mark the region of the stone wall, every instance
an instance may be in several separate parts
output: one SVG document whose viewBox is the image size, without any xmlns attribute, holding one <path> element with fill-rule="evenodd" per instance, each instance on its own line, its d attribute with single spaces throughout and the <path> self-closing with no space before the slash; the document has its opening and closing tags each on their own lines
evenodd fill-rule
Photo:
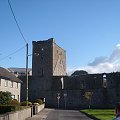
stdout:
<svg viewBox="0 0 120 120">
<path fill-rule="evenodd" d="M 65 102 L 64 94 L 67 93 L 67 102 L 66 106 L 68 109 L 87 108 L 89 105 L 89 100 L 86 99 L 84 95 L 85 95 L 85 92 L 92 92 L 91 103 L 91 107 L 94 108 L 114 108 L 116 102 L 120 101 L 120 96 L 119 92 L 120 88 L 120 84 L 119 80 L 120 78 L 120 74 L 116 73 L 110 73 L 106 75 L 107 79 L 107 85 L 105 88 L 103 85 L 103 74 L 91 74 L 71 77 L 65 76 L 53 76 L 51 90 L 48 91 L 46 97 L 46 107 L 56 107 L 57 109 L 57 94 L 60 93 L 60 103 L 59 103 L 61 108 L 64 108 L 64 100 Z M 62 89 L 61 77 L 63 77 L 64 89 Z"/>
<path fill-rule="evenodd" d="M 42 41 L 33 41 L 33 54 L 32 58 L 33 56 L 32 61 L 32 75 L 35 76 L 41 77 L 52 76 L 53 64 L 53 41 L 51 38 L 50 40 Z"/>
<path fill-rule="evenodd" d="M 46 102 L 45 106 L 47 107 L 54 108 L 58 108 L 58 92 L 60 95 L 59 104 L 59 108 L 62 109 L 78 109 L 89 108 L 89 103 L 92 109 L 93 108 L 114 108 L 116 101 L 116 96 L 112 93 L 114 93 L 114 90 L 110 90 L 109 93 L 107 90 L 106 92 L 102 89 L 95 89 L 93 90 L 85 91 L 83 90 L 69 90 L 53 91 L 49 91 L 45 94 L 47 95 L 46 98 Z M 92 95 L 91 100 L 86 99 L 85 94 L 85 92 L 89 92 L 90 91 L 92 92 Z M 111 91 L 112 95 L 111 97 L 110 93 Z M 64 95 L 67 94 L 67 96 Z M 66 108 L 65 106 L 66 103 Z"/>
<path fill-rule="evenodd" d="M 60 47 L 54 42 L 53 45 L 53 76 L 63 76 L 64 75 L 65 77 L 66 73 L 66 51 Z"/>
<path fill-rule="evenodd" d="M 0 120 L 25 120 L 25 119 L 33 116 L 33 111 L 35 111 L 35 114 L 34 115 L 38 113 L 39 112 L 44 109 L 44 104 L 31 108 L 30 106 L 30 108 L 26 108 L 26 109 L 14 112 L 10 112 L 5 114 L 0 115 Z"/>
<path fill-rule="evenodd" d="M 67 100 L 66 107 L 70 109 L 71 108 L 87 108 L 88 106 L 89 101 L 85 99 L 85 95 L 84 97 L 85 92 L 91 92 L 93 93 L 91 101 L 91 106 L 94 108 L 109 108 L 114 106 L 117 101 L 120 101 L 120 92 L 119 94 L 120 88 L 120 80 L 119 82 L 120 77 L 120 73 L 112 73 L 94 74 L 90 74 L 75 76 L 66 76 L 66 51 L 64 50 L 56 44 L 53 38 L 43 41 L 33 41 L 33 48 L 32 69 L 33 75 L 29 80 L 29 101 L 30 101 L 41 98 L 46 98 L 46 107 L 57 107 L 57 96 L 59 92 L 60 94 L 60 107 L 64 109 L 64 100 L 65 102 L 64 94 L 67 93 Z M 22 92 L 21 96 L 25 99 L 26 91 L 25 93 L 26 87 L 26 82 L 25 78 L 23 78 L 24 84 L 23 82 L 22 88 Z M 105 80 L 103 77 L 105 74 Z"/>
<path fill-rule="evenodd" d="M 0 120 L 24 120 L 29 117 L 31 117 L 31 108 L 26 108 L 28 109 L 20 110 L 22 111 L 11 112 L 1 115 L 0 116 Z"/>
<path fill-rule="evenodd" d="M 67 93 L 67 98 L 68 100 L 66 105 L 68 109 L 77 108 L 81 108 L 88 107 L 89 101 L 85 99 L 84 95 L 86 91 L 87 92 L 93 92 L 93 94 L 91 102 L 91 106 L 94 108 L 113 108 L 116 102 L 120 101 L 120 92 L 119 94 L 120 88 L 120 84 L 119 80 L 120 78 L 120 74 L 116 73 L 109 73 L 111 74 L 107 74 L 107 86 L 108 87 L 104 88 L 103 83 L 103 79 L 102 75 L 104 74 L 91 74 L 80 76 L 73 77 L 65 76 L 55 76 L 47 78 L 49 82 L 45 82 L 44 79 L 34 79 L 30 78 L 29 81 L 29 101 L 31 101 L 40 98 L 46 98 L 46 107 L 53 107 L 57 108 L 57 93 L 60 93 L 60 107 L 63 108 L 64 108 L 64 93 Z M 49 90 L 48 88 L 46 89 L 44 88 L 46 84 L 49 86 Z M 63 78 L 63 86 L 62 88 L 62 83 L 61 78 Z"/>
</svg>

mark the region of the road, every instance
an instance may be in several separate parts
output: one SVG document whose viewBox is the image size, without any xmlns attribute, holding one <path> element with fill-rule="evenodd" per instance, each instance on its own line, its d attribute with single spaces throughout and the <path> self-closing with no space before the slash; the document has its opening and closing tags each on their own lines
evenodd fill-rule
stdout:
<svg viewBox="0 0 120 120">
<path fill-rule="evenodd" d="M 78 111 L 74 110 L 61 110 L 49 109 L 45 109 L 39 113 L 31 118 L 25 120 L 93 120 L 89 118 L 83 114 Z"/>
</svg>

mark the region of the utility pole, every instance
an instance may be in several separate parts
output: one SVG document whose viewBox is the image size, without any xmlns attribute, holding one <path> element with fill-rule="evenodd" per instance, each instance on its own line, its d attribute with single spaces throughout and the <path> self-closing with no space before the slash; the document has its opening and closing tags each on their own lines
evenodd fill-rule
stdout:
<svg viewBox="0 0 120 120">
<path fill-rule="evenodd" d="M 28 43 L 26 43 L 26 106 L 28 106 Z"/>
</svg>

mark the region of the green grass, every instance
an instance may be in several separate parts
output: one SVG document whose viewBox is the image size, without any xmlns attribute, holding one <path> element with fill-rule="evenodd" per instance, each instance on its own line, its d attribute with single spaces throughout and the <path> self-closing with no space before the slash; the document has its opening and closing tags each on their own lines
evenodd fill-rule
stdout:
<svg viewBox="0 0 120 120">
<path fill-rule="evenodd" d="M 95 117 L 96 118 L 100 119 L 101 120 L 113 120 L 115 117 L 115 110 L 113 109 L 89 109 L 91 110 L 85 109 L 87 110 L 81 110 L 81 111 L 86 113 L 90 115 Z"/>
</svg>

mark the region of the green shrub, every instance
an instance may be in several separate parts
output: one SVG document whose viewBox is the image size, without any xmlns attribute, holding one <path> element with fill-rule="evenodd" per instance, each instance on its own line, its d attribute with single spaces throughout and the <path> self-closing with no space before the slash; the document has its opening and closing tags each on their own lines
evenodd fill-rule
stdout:
<svg viewBox="0 0 120 120">
<path fill-rule="evenodd" d="M 9 102 L 10 105 L 20 105 L 20 103 L 15 99 L 11 100 Z"/>
<path fill-rule="evenodd" d="M 23 108 L 21 106 L 9 105 L 0 105 L 0 114 L 2 114 L 13 111 L 21 110 Z"/>
<path fill-rule="evenodd" d="M 21 101 L 21 106 L 26 106 L 27 105 L 27 101 L 23 101 L 22 103 Z M 28 106 L 32 105 L 32 103 L 30 102 L 28 102 Z"/>
<path fill-rule="evenodd" d="M 9 104 L 9 101 L 12 100 L 12 94 L 10 92 L 6 92 L 0 91 L 0 104 L 2 105 Z"/>
<path fill-rule="evenodd" d="M 39 103 L 33 103 L 33 105 L 39 105 Z"/>
<path fill-rule="evenodd" d="M 43 101 L 40 99 L 36 99 L 36 101 L 35 99 L 33 103 L 38 103 L 39 105 L 43 104 Z"/>
</svg>

